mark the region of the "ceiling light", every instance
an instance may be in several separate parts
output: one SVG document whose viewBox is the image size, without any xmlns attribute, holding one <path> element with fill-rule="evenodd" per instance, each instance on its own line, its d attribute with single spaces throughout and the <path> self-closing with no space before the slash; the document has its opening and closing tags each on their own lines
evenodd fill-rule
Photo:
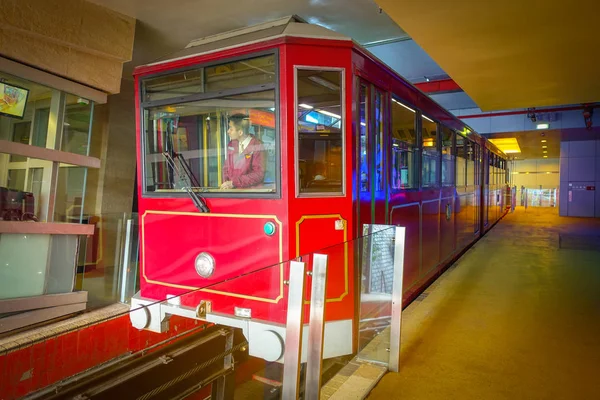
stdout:
<svg viewBox="0 0 600 400">
<path fill-rule="evenodd" d="M 341 119 L 341 116 L 324 110 L 315 110 L 320 113 L 334 118 Z"/>
<path fill-rule="evenodd" d="M 542 148 L 545 149 L 547 148 L 547 145 L 543 145 Z"/>
<path fill-rule="evenodd" d="M 339 90 L 339 86 L 325 79 L 318 76 L 309 76 L 308 79 L 322 86 L 334 91 L 338 91 Z"/>
<path fill-rule="evenodd" d="M 548 158 L 548 156 L 546 155 L 544 155 L 543 158 Z"/>
<path fill-rule="evenodd" d="M 415 113 L 415 110 L 407 106 L 393 98 L 392 97 L 392 101 L 401 106 L 414 113 Z"/>
<path fill-rule="evenodd" d="M 299 104 L 299 107 L 306 109 L 313 109 L 313 107 L 309 105 L 305 104 Z"/>
<path fill-rule="evenodd" d="M 548 141 L 546 139 L 542 139 L 541 141 L 542 143 L 546 143 Z"/>
<path fill-rule="evenodd" d="M 433 123 L 434 121 L 431 119 L 424 115 L 422 115 L 423 118 Z"/>
<path fill-rule="evenodd" d="M 494 139 L 489 139 L 495 146 L 506 154 L 515 153 L 521 153 L 521 151 L 518 143 L 517 138 L 496 138 Z"/>
<path fill-rule="evenodd" d="M 543 153 L 547 153 L 546 149 L 545 151 L 544 149 Z"/>
<path fill-rule="evenodd" d="M 549 128 L 549 124 L 547 123 L 540 123 L 542 124 L 537 124 L 537 129 L 539 130 L 543 129 L 547 129 Z"/>
</svg>

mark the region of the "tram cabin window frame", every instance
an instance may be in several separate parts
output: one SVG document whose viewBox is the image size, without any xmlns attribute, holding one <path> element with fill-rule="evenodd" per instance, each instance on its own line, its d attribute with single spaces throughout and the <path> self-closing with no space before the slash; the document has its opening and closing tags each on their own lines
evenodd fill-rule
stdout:
<svg viewBox="0 0 600 400">
<path fill-rule="evenodd" d="M 280 94 L 280 67 L 279 48 L 239 56 L 224 58 L 200 64 L 144 75 L 139 77 L 140 121 L 140 136 L 142 179 L 142 198 L 185 198 L 190 195 L 182 188 L 175 188 L 171 190 L 156 191 L 156 178 L 154 184 L 154 191 L 149 184 L 148 156 L 158 157 L 160 153 L 148 153 L 148 139 L 147 134 L 148 116 L 152 108 L 186 106 L 186 103 L 215 101 L 234 96 L 250 98 L 261 93 L 272 93 L 272 107 L 267 107 L 272 116 L 272 132 L 268 133 L 270 141 L 261 144 L 260 151 L 264 151 L 263 156 L 268 164 L 264 166 L 263 183 L 269 171 L 272 175 L 272 186 L 265 189 L 258 187 L 224 190 L 214 187 L 208 189 L 204 187 L 192 188 L 196 192 L 201 193 L 203 197 L 212 198 L 276 199 L 281 198 L 281 134 L 280 115 L 281 111 Z M 180 75 L 190 71 L 207 70 L 211 68 L 224 68 L 237 64 L 248 65 L 250 60 L 272 60 L 271 69 L 272 78 L 266 83 L 257 82 L 253 84 L 219 90 L 212 92 L 208 91 L 165 98 L 150 101 L 146 101 L 146 82 L 161 78 Z M 259 107 L 226 107 L 224 119 L 217 134 L 222 139 L 219 148 L 217 166 L 219 184 L 224 178 L 222 174 L 228 150 L 229 137 L 226 133 L 228 127 L 227 122 L 238 109 L 247 108 L 250 113 L 251 110 L 260 111 Z M 250 134 L 255 133 L 262 125 L 255 124 L 250 115 L 246 115 L 245 121 Z M 198 140 L 206 142 L 206 132 L 198 133 Z M 207 157 L 198 157 L 206 168 Z M 193 151 L 208 151 L 212 149 L 203 147 Z M 193 171 L 197 179 L 201 180 L 200 172 Z M 174 175 L 172 168 L 166 168 Z M 208 82 L 204 77 L 203 82 Z"/>
<path fill-rule="evenodd" d="M 441 162 L 440 168 L 441 180 L 441 187 L 451 187 L 455 186 L 456 180 L 456 132 L 452 129 L 443 124 L 440 124 L 440 144 L 441 152 L 440 150 Z M 449 134 L 450 142 L 450 146 L 444 146 L 444 134 Z M 449 155 L 443 151 L 448 148 L 450 149 Z M 450 167 L 451 171 L 448 171 L 448 167 Z"/>
<path fill-rule="evenodd" d="M 294 166 L 295 194 L 296 198 L 325 197 L 345 197 L 347 192 L 346 169 L 346 92 L 346 69 L 342 67 L 322 67 L 306 65 L 294 65 Z M 339 95 L 339 115 L 326 108 L 332 105 L 317 106 L 301 102 L 298 83 L 300 70 L 307 73 L 306 80 L 315 88 L 331 92 L 337 91 Z M 316 145 L 312 148 L 315 153 L 310 161 L 302 158 L 301 151 L 308 151 L 308 147 L 303 144 L 312 142 Z M 305 116 L 302 122 L 306 124 L 311 123 L 315 125 L 315 130 L 311 132 L 307 126 L 306 131 L 300 132 L 300 115 Z M 318 75 L 338 73 L 339 77 L 338 83 L 331 81 L 331 77 Z M 316 162 L 315 155 L 318 149 L 322 159 Z M 316 144 L 320 141 L 324 142 L 317 148 Z M 335 154 L 339 147 L 339 157 Z M 338 140 L 341 146 L 335 146 Z M 308 181 L 308 174 L 313 178 Z M 315 74 L 309 76 L 310 71 Z M 301 168 L 301 161 L 305 162 Z M 339 176 L 335 176 L 339 169 Z M 340 129 L 336 134 L 335 129 Z M 336 160 L 339 163 L 336 168 Z M 318 120 L 324 118 L 323 122 Z"/>
<path fill-rule="evenodd" d="M 389 172 L 391 193 L 395 193 L 408 190 L 418 191 L 420 187 L 420 182 L 421 168 L 419 167 L 420 151 L 419 141 L 421 136 L 418 133 L 417 122 L 418 110 L 412 106 L 408 104 L 399 97 L 392 93 L 390 107 L 390 153 L 389 162 L 390 168 Z M 398 129 L 399 126 L 404 126 L 404 123 L 394 125 L 395 117 L 394 119 L 395 110 L 403 114 L 413 116 L 412 129 L 408 128 L 408 132 L 404 132 L 404 129 Z"/>
</svg>

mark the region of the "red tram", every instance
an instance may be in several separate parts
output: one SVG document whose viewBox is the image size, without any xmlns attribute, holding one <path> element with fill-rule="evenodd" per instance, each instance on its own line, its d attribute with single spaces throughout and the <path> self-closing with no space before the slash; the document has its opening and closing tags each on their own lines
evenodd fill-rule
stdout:
<svg viewBox="0 0 600 400">
<path fill-rule="evenodd" d="M 505 213 L 503 191 L 507 176 L 505 155 L 350 39 L 329 30 L 292 17 L 194 41 L 172 58 L 135 69 L 139 211 L 141 235 L 141 291 L 133 300 L 133 306 L 147 305 L 130 315 L 135 326 L 160 332 L 169 313 L 198 317 L 192 311 L 205 301 L 212 305 L 210 321 L 241 327 L 249 340 L 249 354 L 277 361 L 283 352 L 285 268 L 271 265 L 361 236 L 363 224 L 406 225 L 405 287 L 404 302 L 410 301 L 459 254 L 495 223 Z M 353 352 L 352 324 L 355 317 L 355 275 L 353 254 L 347 250 L 330 256 L 327 295 L 326 357 Z M 152 302 L 173 298 L 166 311 Z"/>
</svg>

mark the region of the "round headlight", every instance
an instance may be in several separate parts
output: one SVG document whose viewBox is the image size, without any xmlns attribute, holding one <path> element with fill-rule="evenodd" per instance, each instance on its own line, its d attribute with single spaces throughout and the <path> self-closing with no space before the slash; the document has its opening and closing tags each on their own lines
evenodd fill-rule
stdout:
<svg viewBox="0 0 600 400">
<path fill-rule="evenodd" d="M 215 267 L 215 260 L 210 254 L 206 252 L 202 252 L 196 257 L 195 262 L 195 267 L 196 271 L 201 277 L 205 278 L 209 278 L 214 273 Z"/>
</svg>

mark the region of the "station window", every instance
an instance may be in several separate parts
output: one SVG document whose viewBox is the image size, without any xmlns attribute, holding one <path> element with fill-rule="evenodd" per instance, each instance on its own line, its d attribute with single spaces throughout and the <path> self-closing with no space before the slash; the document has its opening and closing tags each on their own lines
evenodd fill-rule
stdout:
<svg viewBox="0 0 600 400">
<path fill-rule="evenodd" d="M 203 90 L 196 90 L 204 95 L 184 98 L 181 102 L 165 104 L 164 98 L 176 93 L 187 94 L 191 89 L 182 82 L 181 73 L 174 74 L 171 80 L 164 76 L 156 79 L 168 82 L 161 89 L 154 78 L 145 83 L 146 100 L 151 92 L 152 100 L 163 99 L 154 107 L 151 102 L 144 112 L 145 187 L 147 192 L 170 193 L 190 190 L 206 193 L 276 193 L 276 156 L 277 142 L 274 84 L 267 91 L 268 85 L 256 86 L 262 82 L 274 81 L 275 77 L 274 68 L 267 67 L 275 63 L 275 55 L 229 63 L 202 69 L 201 78 L 194 76 Z"/>
<path fill-rule="evenodd" d="M 94 105 L 93 101 L 4 73 L 0 73 L 0 91 L 5 99 L 0 105 L 0 140 L 27 145 L 23 150 L 30 152 L 38 147 L 53 149 L 59 159 L 52 161 L 19 154 L 8 154 L 5 149 L 0 148 L 0 220 L 58 222 L 80 222 L 82 216 L 88 167 L 68 164 L 67 160 L 73 163 L 72 153 L 88 157 L 90 150 L 90 144 Z M 2 201 L 3 197 L 18 199 L 19 208 Z M 56 124 L 62 119 L 62 123 Z"/>
<path fill-rule="evenodd" d="M 455 182 L 455 158 L 454 139 L 455 133 L 449 128 L 445 126 L 442 126 L 441 133 L 441 150 L 442 154 L 441 177 L 442 186 L 453 186 Z"/>
<path fill-rule="evenodd" d="M 439 152 L 437 146 L 437 125 L 433 120 L 423 114 L 421 119 L 422 127 L 422 187 L 433 187 L 437 186 L 437 174 L 439 158 Z"/>
<path fill-rule="evenodd" d="M 415 129 L 415 110 L 392 98 L 391 110 L 392 120 L 392 143 L 391 162 L 392 166 L 391 177 L 391 185 L 392 189 L 407 189 L 416 188 L 415 163 L 416 136 Z"/>
<path fill-rule="evenodd" d="M 297 126 L 297 149 L 298 193 L 309 194 L 317 193 L 338 194 L 343 194 L 344 162 L 343 140 L 344 132 L 342 98 L 343 70 L 329 70 L 297 69 L 296 74 L 297 100 L 296 120 Z"/>
</svg>

